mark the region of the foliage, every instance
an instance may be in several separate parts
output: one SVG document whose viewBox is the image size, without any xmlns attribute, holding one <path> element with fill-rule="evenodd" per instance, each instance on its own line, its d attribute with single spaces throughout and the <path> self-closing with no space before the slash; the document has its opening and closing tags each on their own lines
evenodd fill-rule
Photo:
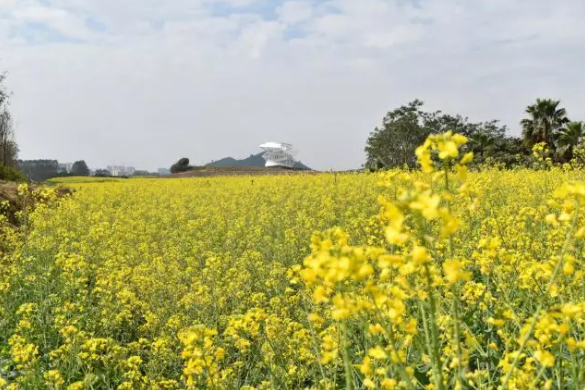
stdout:
<svg viewBox="0 0 585 390">
<path fill-rule="evenodd" d="M 13 389 L 375 389 L 582 389 L 585 382 L 585 300 L 583 278 L 585 172 L 568 164 L 563 168 L 467 171 L 473 158 L 464 135 L 449 133 L 430 136 L 415 152 L 422 171 L 394 171 L 372 174 L 355 174 L 214 178 L 174 180 L 149 179 L 115 180 L 74 184 L 80 190 L 57 206 L 43 204 L 27 216 L 26 241 L 16 231 L 2 240 L 11 250 L 0 261 L 7 265 L 0 275 L 0 361 L 0 378 Z M 538 159 L 546 159 L 546 145 L 535 150 Z"/>
<path fill-rule="evenodd" d="M 0 180 L 7 181 L 19 182 L 23 182 L 27 180 L 25 176 L 19 171 L 15 168 L 9 166 L 5 166 L 0 164 Z"/>
<path fill-rule="evenodd" d="M 582 122 L 569 122 L 565 108 L 559 107 L 560 101 L 549 99 L 537 99 L 536 103 L 527 107 L 526 112 L 530 117 L 522 120 L 522 139 L 506 136 L 507 129 L 496 120 L 485 122 L 474 123 L 459 115 L 453 116 L 439 112 L 427 112 L 423 110 L 423 104 L 419 99 L 388 113 L 383 121 L 383 125 L 375 129 L 368 139 L 366 147 L 367 158 L 366 167 L 372 170 L 406 167 L 412 168 L 417 164 L 413 154 L 416 146 L 429 135 L 440 134 L 449 129 L 470 139 L 464 150 L 473 152 L 475 156 L 472 166 L 485 165 L 509 169 L 518 166 L 530 167 L 535 162 L 531 156 L 531 150 L 534 145 L 544 142 L 551 151 L 551 162 L 560 164 L 569 162 L 574 156 L 573 149 L 583 140 L 584 130 Z"/>
<path fill-rule="evenodd" d="M 572 160 L 573 154 L 573 148 L 582 142 L 585 135 L 585 127 L 583 126 L 583 122 L 568 122 L 563 128 L 559 130 L 556 136 L 556 140 L 555 145 L 556 145 L 558 154 L 566 161 Z"/>
<path fill-rule="evenodd" d="M 139 176 L 158 176 L 158 173 L 148 172 L 150 171 L 144 170 L 136 170 L 133 174 L 132 176 L 136 177 Z"/>
<path fill-rule="evenodd" d="M 94 176 L 99 177 L 108 177 L 112 176 L 110 172 L 108 170 L 104 169 L 97 169 L 94 174 Z"/>
<path fill-rule="evenodd" d="M 532 146 L 537 143 L 542 142 L 546 142 L 552 149 L 555 146 L 553 142 L 557 132 L 569 121 L 565 109 L 559 106 L 561 101 L 549 99 L 537 99 L 536 103 L 527 107 L 526 112 L 530 118 L 523 119 L 521 123 L 523 130 L 523 137 L 528 146 Z"/>
<path fill-rule="evenodd" d="M 56 177 L 59 173 L 59 164 L 57 160 L 17 160 L 18 167 L 28 179 L 37 182 L 43 182 L 49 178 Z"/>
<path fill-rule="evenodd" d="M 172 165 L 170 169 L 171 173 L 177 173 L 189 171 L 193 169 L 193 168 L 189 163 L 189 159 L 187 158 L 181 158 L 176 163 Z"/>
<path fill-rule="evenodd" d="M 71 170 L 71 175 L 76 176 L 89 176 L 90 174 L 90 170 L 84 160 L 80 160 L 73 163 Z"/>
<path fill-rule="evenodd" d="M 416 164 L 414 150 L 429 135 L 442 133 L 450 129 L 457 133 L 472 138 L 468 147 L 479 157 L 477 162 L 483 162 L 486 158 L 495 154 L 507 145 L 505 136 L 506 127 L 501 125 L 496 120 L 485 122 L 474 123 L 459 115 L 453 116 L 440 111 L 430 112 L 423 111 L 423 102 L 416 100 L 388 113 L 384 119 L 381 127 L 377 127 L 367 140 L 366 150 L 367 158 L 366 167 L 375 170 L 407 166 L 413 168 Z"/>
<path fill-rule="evenodd" d="M 414 149 L 423 141 L 430 131 L 424 127 L 424 118 L 425 113 L 421 110 L 423 102 L 416 100 L 407 104 L 388 113 L 383 120 L 382 126 L 374 129 L 367 141 L 366 149 L 367 159 L 366 166 L 370 168 L 376 169 L 405 166 L 413 167 L 416 162 L 414 155 Z"/>
<path fill-rule="evenodd" d="M 4 87 L 3 82 L 6 74 L 0 73 L 0 165 L 8 167 L 14 167 L 16 162 L 18 151 L 18 147 L 14 139 L 14 133 L 12 119 L 8 107 L 10 94 Z"/>
</svg>

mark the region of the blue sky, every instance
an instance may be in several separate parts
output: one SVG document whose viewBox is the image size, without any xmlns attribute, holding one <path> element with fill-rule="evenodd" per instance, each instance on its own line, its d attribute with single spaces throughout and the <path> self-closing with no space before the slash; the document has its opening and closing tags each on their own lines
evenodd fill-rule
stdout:
<svg viewBox="0 0 585 390">
<path fill-rule="evenodd" d="M 524 107 L 539 97 L 560 98 L 572 118 L 585 120 L 585 80 L 580 69 L 585 60 L 585 2 L 578 0 L 415 0 L 0 0 L 0 69 L 9 72 L 8 85 L 14 93 L 12 107 L 23 158 L 56 158 L 63 162 L 84 158 L 94 168 L 123 163 L 150 169 L 166 166 L 185 155 L 198 164 L 226 156 L 243 157 L 260 150 L 256 146 L 265 141 L 291 142 L 300 151 L 299 159 L 319 169 L 358 167 L 364 160 L 363 148 L 368 135 L 388 110 L 418 98 L 426 102 L 427 108 L 462 114 L 475 121 L 498 119 L 508 125 L 512 134 L 518 134 Z"/>
</svg>

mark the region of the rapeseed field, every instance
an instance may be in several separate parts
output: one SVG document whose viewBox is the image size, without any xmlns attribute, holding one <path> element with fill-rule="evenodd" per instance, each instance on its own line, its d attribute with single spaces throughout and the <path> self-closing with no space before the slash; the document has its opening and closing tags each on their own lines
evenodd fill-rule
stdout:
<svg viewBox="0 0 585 390">
<path fill-rule="evenodd" d="M 551 167 L 544 158 L 539 169 L 500 170 L 494 167 L 468 171 L 473 156 L 465 152 L 465 137 L 448 133 L 430 138 L 416 151 L 422 170 L 374 173 L 191 179 L 141 179 L 70 184 L 76 191 L 72 197 L 42 204 L 21 216 L 27 222 L 19 231 L 4 229 L 0 281 L 0 389 L 161 389 L 263 389 L 585 389 L 585 265 L 583 261 L 585 230 L 585 172 L 578 166 Z"/>
</svg>

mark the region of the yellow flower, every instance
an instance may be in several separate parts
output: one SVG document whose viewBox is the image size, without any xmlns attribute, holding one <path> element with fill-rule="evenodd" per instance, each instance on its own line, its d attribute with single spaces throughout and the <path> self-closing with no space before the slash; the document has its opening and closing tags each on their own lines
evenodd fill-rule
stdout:
<svg viewBox="0 0 585 390">
<path fill-rule="evenodd" d="M 324 323 L 324 319 L 320 316 L 316 314 L 313 313 L 308 315 L 308 320 L 313 323 L 320 324 Z"/>
<path fill-rule="evenodd" d="M 392 390 L 396 388 L 397 386 L 397 382 L 395 379 L 385 378 L 381 381 L 381 385 L 384 389 L 388 390 Z"/>
<path fill-rule="evenodd" d="M 474 154 L 472 153 L 474 152 L 469 152 L 465 154 L 460 161 L 460 164 L 467 164 L 473 161 Z"/>
<path fill-rule="evenodd" d="M 374 381 L 373 381 L 369 378 L 365 378 L 363 382 L 364 387 L 369 388 L 367 389 L 372 389 L 376 388 L 376 385 Z"/>
<path fill-rule="evenodd" d="M 442 141 L 438 142 L 437 147 L 439 151 L 439 159 L 456 158 L 459 154 L 457 144 L 453 141 L 448 140 L 446 141 Z"/>
<path fill-rule="evenodd" d="M 465 266 L 461 260 L 455 259 L 451 259 L 445 261 L 443 265 L 443 269 L 447 280 L 449 285 L 455 284 L 460 281 L 465 281 L 469 280 L 471 276 L 470 272 L 464 270 Z"/>
<path fill-rule="evenodd" d="M 430 192 L 426 192 L 420 194 L 415 201 L 410 203 L 410 208 L 414 210 L 420 211 L 424 218 L 428 220 L 436 219 L 439 215 L 438 208 L 441 200 L 440 196 L 436 195 L 430 195 Z"/>
<path fill-rule="evenodd" d="M 534 357 L 542 366 L 547 367 L 553 367 L 555 362 L 555 357 L 549 352 L 548 351 L 539 349 L 539 350 L 535 351 L 533 355 Z"/>
<path fill-rule="evenodd" d="M 318 286 L 315 290 L 313 294 L 313 298 L 316 304 L 317 303 L 321 303 L 328 302 L 329 300 L 329 294 L 328 294 L 326 289 L 322 286 Z"/>
<path fill-rule="evenodd" d="M 372 369 L 370 357 L 366 356 L 363 361 L 361 365 L 358 367 L 360 371 L 363 375 L 370 375 L 373 373 L 373 369 Z"/>
<path fill-rule="evenodd" d="M 387 355 L 384 350 L 380 346 L 376 346 L 376 347 L 369 349 L 368 354 L 371 357 L 377 360 L 382 360 L 387 358 Z"/>
<path fill-rule="evenodd" d="M 225 349 L 220 347 L 219 349 L 218 347 L 215 353 L 215 358 L 218 360 L 223 360 L 225 356 Z"/>
<path fill-rule="evenodd" d="M 57 370 L 48 370 L 43 376 L 45 380 L 45 383 L 50 387 L 56 389 L 60 388 L 64 383 L 64 381 L 59 371 Z"/>
<path fill-rule="evenodd" d="M 414 246 L 411 252 L 412 260 L 415 265 L 418 266 L 422 265 L 429 262 L 431 258 L 426 248 L 421 246 Z"/>
</svg>

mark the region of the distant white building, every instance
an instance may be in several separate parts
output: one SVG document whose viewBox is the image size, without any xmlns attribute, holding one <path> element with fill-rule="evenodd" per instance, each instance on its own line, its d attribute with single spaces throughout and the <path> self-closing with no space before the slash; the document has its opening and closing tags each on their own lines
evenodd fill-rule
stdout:
<svg viewBox="0 0 585 390">
<path fill-rule="evenodd" d="M 171 174 L 170 169 L 166 168 L 158 168 L 158 174 L 161 176 L 169 175 Z"/>
<path fill-rule="evenodd" d="M 264 154 L 262 156 L 266 161 L 266 167 L 280 167 L 293 168 L 296 162 L 293 156 L 297 153 L 293 148 L 291 144 L 276 142 L 267 142 L 259 146 L 264 150 Z"/>
<path fill-rule="evenodd" d="M 130 166 L 108 166 L 107 169 L 110 173 L 111 175 L 115 177 L 126 176 L 131 176 L 135 173 L 135 168 Z"/>
</svg>

